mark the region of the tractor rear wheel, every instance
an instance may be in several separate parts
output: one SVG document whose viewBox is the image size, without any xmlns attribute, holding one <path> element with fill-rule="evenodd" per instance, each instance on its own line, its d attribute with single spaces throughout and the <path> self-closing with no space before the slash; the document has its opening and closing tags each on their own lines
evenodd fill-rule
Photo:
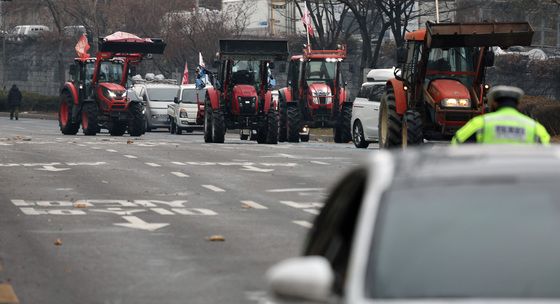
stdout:
<svg viewBox="0 0 560 304">
<path fill-rule="evenodd" d="M 295 104 L 287 106 L 287 141 L 290 142 L 295 142 L 295 143 L 299 142 L 300 136 L 299 134 L 301 122 L 301 117 L 299 109 L 296 102 Z"/>
<path fill-rule="evenodd" d="M 205 108 L 204 123 L 204 141 L 207 143 L 213 143 L 212 136 L 213 131 L 212 126 L 212 110 L 211 106 L 209 102 L 206 102 Z"/>
<path fill-rule="evenodd" d="M 212 141 L 215 143 L 224 143 L 225 139 L 225 126 L 224 115 L 222 111 L 220 110 L 215 110 L 212 114 Z"/>
<path fill-rule="evenodd" d="M 129 112 L 128 132 L 130 136 L 140 136 L 146 132 L 147 121 L 145 115 L 141 112 L 143 112 L 143 105 L 139 103 L 135 102 L 129 105 L 128 113 Z"/>
<path fill-rule="evenodd" d="M 126 123 L 122 122 L 114 121 L 116 122 L 113 122 L 109 131 L 110 135 L 115 136 L 122 136 L 126 131 L 127 127 Z"/>
<path fill-rule="evenodd" d="M 333 129 L 334 135 L 334 141 L 337 143 L 348 143 L 352 138 L 351 129 L 352 107 L 351 105 L 344 104 L 340 113 L 339 114 L 337 122 L 335 128 Z"/>
<path fill-rule="evenodd" d="M 379 147 L 387 149 L 401 146 L 402 136 L 402 119 L 396 111 L 396 104 L 394 90 L 390 87 L 387 92 L 386 97 L 382 101 L 380 106 L 379 123 Z"/>
<path fill-rule="evenodd" d="M 278 113 L 276 110 L 270 109 L 268 113 L 267 114 L 267 119 L 268 129 L 266 135 L 266 143 L 269 144 L 276 144 L 278 143 L 278 139 L 279 121 Z"/>
<path fill-rule="evenodd" d="M 99 130 L 97 121 L 98 111 L 97 105 L 93 103 L 87 103 L 83 105 L 81 119 L 82 117 L 82 126 L 83 134 L 89 136 L 96 135 Z"/>
<path fill-rule="evenodd" d="M 287 139 L 287 105 L 285 100 L 282 94 L 280 94 L 279 101 L 279 109 L 278 107 L 279 115 L 279 120 L 278 137 L 278 141 L 281 142 L 285 142 Z"/>
<path fill-rule="evenodd" d="M 73 101 L 70 95 L 66 92 L 61 94 L 60 98 L 60 102 L 58 116 L 59 124 L 62 134 L 67 135 L 76 135 L 79 129 L 79 122 L 72 122 L 72 112 L 74 105 Z"/>
<path fill-rule="evenodd" d="M 405 114 L 402 120 L 402 147 L 405 148 L 408 146 L 415 146 L 423 144 L 422 119 L 421 114 L 416 111 L 412 110 L 408 110 Z"/>
</svg>

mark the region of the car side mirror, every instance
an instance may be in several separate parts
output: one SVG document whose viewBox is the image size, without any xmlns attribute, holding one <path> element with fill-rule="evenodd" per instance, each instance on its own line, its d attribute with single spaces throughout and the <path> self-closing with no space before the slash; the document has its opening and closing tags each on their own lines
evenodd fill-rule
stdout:
<svg viewBox="0 0 560 304">
<path fill-rule="evenodd" d="M 175 104 L 179 104 L 179 100 L 178 97 L 174 97 L 174 102 Z"/>
<path fill-rule="evenodd" d="M 266 274 L 266 278 L 270 290 L 280 297 L 292 298 L 298 300 L 316 301 L 325 302 L 329 299 L 334 280 L 334 273 L 329 263 L 324 257 L 318 256 L 305 256 L 303 257 L 298 257 L 285 260 L 275 265 L 268 270 Z"/>
<path fill-rule="evenodd" d="M 147 102 L 147 97 L 148 96 L 144 95 L 143 94 L 142 99 L 144 102 Z"/>
<path fill-rule="evenodd" d="M 495 54 L 492 50 L 488 50 L 490 51 L 485 52 L 484 57 L 484 64 L 486 67 L 490 67 L 494 66 L 495 58 Z"/>
<path fill-rule="evenodd" d="M 405 64 L 406 62 L 407 49 L 403 47 L 399 47 L 397 50 L 397 63 L 400 65 Z"/>
</svg>

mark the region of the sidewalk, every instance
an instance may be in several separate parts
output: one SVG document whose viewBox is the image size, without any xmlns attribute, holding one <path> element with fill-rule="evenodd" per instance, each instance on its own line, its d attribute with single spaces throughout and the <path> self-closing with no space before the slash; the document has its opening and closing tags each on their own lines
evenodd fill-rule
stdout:
<svg viewBox="0 0 560 304">
<path fill-rule="evenodd" d="M 58 115 L 57 113 L 43 112 L 31 112 L 25 111 L 19 113 L 19 117 L 20 119 L 31 118 L 35 119 L 52 120 L 56 120 L 58 119 Z M 0 117 L 9 117 L 11 113 L 7 112 L 0 112 Z"/>
</svg>

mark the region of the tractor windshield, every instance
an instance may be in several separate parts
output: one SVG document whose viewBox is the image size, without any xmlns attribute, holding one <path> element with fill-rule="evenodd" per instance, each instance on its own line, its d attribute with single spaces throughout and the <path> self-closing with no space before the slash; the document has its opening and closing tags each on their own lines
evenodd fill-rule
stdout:
<svg viewBox="0 0 560 304">
<path fill-rule="evenodd" d="M 233 85 L 241 84 L 250 85 L 258 85 L 260 82 L 260 61 L 235 61 L 232 68 L 232 73 L 231 80 Z"/>
<path fill-rule="evenodd" d="M 305 68 L 305 78 L 308 84 L 319 82 L 332 82 L 336 78 L 337 68 L 337 62 L 317 61 L 309 61 Z"/>
<path fill-rule="evenodd" d="M 476 73 L 476 66 L 475 64 L 479 50 L 473 47 L 456 47 L 447 49 L 437 48 L 431 49 L 429 54 L 427 70 L 427 77 L 431 79 L 440 78 L 453 78 L 470 85 Z"/>
<path fill-rule="evenodd" d="M 99 83 L 105 82 L 116 83 L 120 83 L 122 79 L 123 69 L 123 63 L 116 61 L 105 61 L 101 63 L 99 71 Z"/>
</svg>

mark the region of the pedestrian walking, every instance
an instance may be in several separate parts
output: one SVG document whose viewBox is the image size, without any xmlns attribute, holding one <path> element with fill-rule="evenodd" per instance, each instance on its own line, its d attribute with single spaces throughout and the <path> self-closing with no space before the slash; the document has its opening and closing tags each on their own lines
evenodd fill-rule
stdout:
<svg viewBox="0 0 560 304">
<path fill-rule="evenodd" d="M 550 141 L 550 136 L 543 125 L 524 115 L 518 111 L 518 105 L 524 95 L 523 91 L 517 87 L 503 86 L 496 86 L 489 91 L 488 96 L 492 113 L 490 113 L 473 118 L 467 124 L 457 131 L 451 143 L 455 145 L 467 142 L 473 142 L 485 144 L 539 144 L 548 145 Z"/>
<path fill-rule="evenodd" d="M 8 97 L 8 103 L 10 110 L 10 120 L 13 120 L 14 116 L 17 121 L 19 118 L 19 110 L 21 105 L 22 99 L 22 95 L 16 84 L 13 84 L 13 85 L 9 92 Z"/>
</svg>

